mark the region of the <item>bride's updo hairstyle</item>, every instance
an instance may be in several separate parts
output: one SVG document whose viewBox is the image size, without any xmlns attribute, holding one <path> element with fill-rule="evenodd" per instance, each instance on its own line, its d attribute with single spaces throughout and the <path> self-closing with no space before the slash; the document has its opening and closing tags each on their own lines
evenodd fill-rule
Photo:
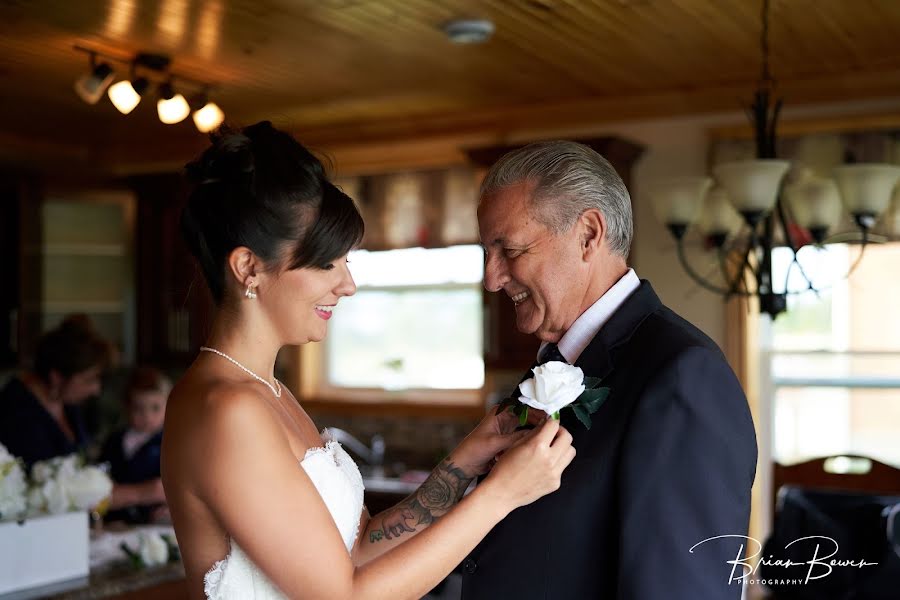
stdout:
<svg viewBox="0 0 900 600">
<path fill-rule="evenodd" d="M 226 261 L 231 251 L 240 246 L 248 247 L 272 269 L 325 268 L 360 243 L 364 230 L 363 221 L 352 200 L 327 180 L 322 163 L 290 135 L 274 128 L 270 122 L 264 121 L 238 130 L 221 128 L 210 136 L 212 144 L 200 157 L 186 166 L 186 176 L 194 186 L 181 218 L 182 234 L 200 265 L 216 303 L 221 304 L 225 295 Z"/>
</svg>

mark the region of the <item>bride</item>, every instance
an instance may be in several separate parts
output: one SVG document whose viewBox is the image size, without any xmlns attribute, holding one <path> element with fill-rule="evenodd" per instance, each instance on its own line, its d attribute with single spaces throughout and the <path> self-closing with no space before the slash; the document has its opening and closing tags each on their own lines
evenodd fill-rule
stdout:
<svg viewBox="0 0 900 600">
<path fill-rule="evenodd" d="M 219 132 L 208 149 L 186 169 L 195 186 L 182 218 L 183 233 L 202 269 L 218 308 L 208 341 L 172 393 L 167 407 L 161 473 L 182 555 L 191 597 L 217 599 L 276 599 L 419 598 L 442 580 L 506 514 L 559 488 L 561 473 L 574 457 L 570 434 L 551 419 L 530 432 L 507 433 L 510 415 L 488 415 L 434 471 L 419 490 L 393 508 L 371 517 L 363 505 L 363 485 L 358 469 L 341 447 L 319 431 L 293 395 L 272 376 L 276 354 L 282 346 L 322 340 L 339 299 L 356 292 L 345 256 L 362 239 L 363 223 L 352 201 L 326 179 L 321 163 L 292 137 L 264 122 L 236 131 Z M 491 470 L 469 496 L 463 495 L 471 480 Z"/>
</svg>

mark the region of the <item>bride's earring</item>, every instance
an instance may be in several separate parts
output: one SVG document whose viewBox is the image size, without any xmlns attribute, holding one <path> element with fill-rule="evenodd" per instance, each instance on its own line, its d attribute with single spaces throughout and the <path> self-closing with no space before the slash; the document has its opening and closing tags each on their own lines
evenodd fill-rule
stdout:
<svg viewBox="0 0 900 600">
<path fill-rule="evenodd" d="M 253 289 L 252 284 L 248 284 L 247 288 L 245 292 L 245 297 L 252 300 L 257 298 L 257 294 Z"/>
</svg>

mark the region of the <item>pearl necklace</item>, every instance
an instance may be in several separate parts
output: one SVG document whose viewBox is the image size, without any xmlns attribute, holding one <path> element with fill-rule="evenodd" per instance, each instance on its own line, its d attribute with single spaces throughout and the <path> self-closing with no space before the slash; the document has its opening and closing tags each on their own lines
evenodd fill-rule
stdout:
<svg viewBox="0 0 900 600">
<path fill-rule="evenodd" d="M 274 377 L 275 387 L 266 380 L 255 373 L 227 354 L 211 347 L 201 346 L 200 351 L 210 352 L 218 355 L 229 361 L 241 369 L 255 379 L 267 386 L 272 392 L 276 398 L 280 398 L 282 393 L 281 383 Z"/>
</svg>

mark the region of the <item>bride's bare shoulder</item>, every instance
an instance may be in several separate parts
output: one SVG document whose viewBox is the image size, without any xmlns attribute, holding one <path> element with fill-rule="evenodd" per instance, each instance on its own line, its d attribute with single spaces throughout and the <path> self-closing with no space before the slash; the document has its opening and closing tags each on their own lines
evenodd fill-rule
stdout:
<svg viewBox="0 0 900 600">
<path fill-rule="evenodd" d="M 164 443 L 168 448 L 170 455 L 189 453 L 195 456 L 208 456 L 220 454 L 223 448 L 235 443 L 246 444 L 249 436 L 256 438 L 269 435 L 283 438 L 276 414 L 256 385 L 206 378 L 188 373 L 172 390 L 167 404 Z"/>
</svg>

